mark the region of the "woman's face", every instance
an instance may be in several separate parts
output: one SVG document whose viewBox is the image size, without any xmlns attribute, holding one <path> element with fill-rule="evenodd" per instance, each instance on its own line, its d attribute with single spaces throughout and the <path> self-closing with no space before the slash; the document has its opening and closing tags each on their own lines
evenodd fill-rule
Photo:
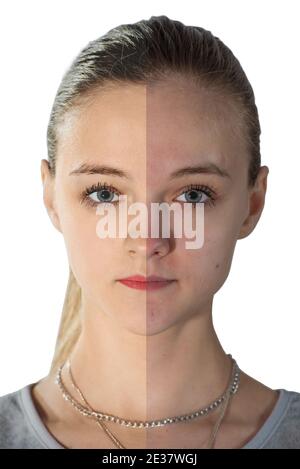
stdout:
<svg viewBox="0 0 300 469">
<path fill-rule="evenodd" d="M 55 225 L 63 234 L 71 267 L 80 286 L 86 302 L 96 313 L 107 315 L 120 326 L 137 334 L 153 335 L 193 316 L 209 312 L 213 296 L 220 288 L 228 275 L 237 239 L 248 235 L 255 225 L 262 209 L 265 186 L 261 183 L 251 219 L 247 219 L 251 205 L 251 193 L 248 187 L 248 159 L 241 134 L 241 117 L 227 101 L 208 91 L 200 91 L 185 80 L 171 80 L 151 86 L 128 84 L 99 92 L 95 98 L 61 128 L 55 178 L 51 180 L 44 160 L 42 170 L 47 182 L 45 200 Z M 198 191 L 199 199 L 204 199 L 204 243 L 200 250 L 186 249 L 187 238 L 168 238 L 99 238 L 95 229 L 100 218 L 95 207 L 82 202 L 84 190 L 103 182 L 113 187 L 117 194 L 109 192 L 109 200 L 118 200 L 118 194 L 126 195 L 128 206 L 135 202 L 145 202 L 149 211 L 151 202 L 183 203 L 189 201 L 189 186 L 204 186 L 209 192 Z M 164 288 L 152 291 L 138 290 L 127 287 L 116 280 L 136 274 L 159 276 L 177 280 Z M 122 170 L 129 178 L 106 174 L 69 174 L 84 164 L 110 166 Z M 210 172 L 186 174 L 174 179 L 169 178 L 172 172 L 184 167 L 213 165 L 218 167 L 225 175 Z M 95 191 L 86 198 L 97 204 L 99 200 Z"/>
</svg>

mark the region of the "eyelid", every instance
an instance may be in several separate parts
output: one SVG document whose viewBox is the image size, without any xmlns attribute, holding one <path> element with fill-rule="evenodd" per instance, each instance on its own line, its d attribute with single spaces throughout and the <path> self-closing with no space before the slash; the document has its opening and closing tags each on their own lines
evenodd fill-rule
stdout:
<svg viewBox="0 0 300 469">
<path fill-rule="evenodd" d="M 177 192 L 177 196 L 183 194 L 181 193 L 187 192 L 192 190 L 196 190 L 200 191 L 207 192 L 213 197 L 217 197 L 217 195 L 218 191 L 212 186 L 207 184 L 193 183 L 194 184 L 190 184 L 183 187 L 178 191 Z"/>
</svg>

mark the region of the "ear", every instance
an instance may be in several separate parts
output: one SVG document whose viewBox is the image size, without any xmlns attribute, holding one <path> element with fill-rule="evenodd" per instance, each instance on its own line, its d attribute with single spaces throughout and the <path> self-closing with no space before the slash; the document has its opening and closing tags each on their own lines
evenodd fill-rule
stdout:
<svg viewBox="0 0 300 469">
<path fill-rule="evenodd" d="M 60 224 L 59 217 L 57 211 L 55 207 L 54 192 L 54 187 L 55 177 L 51 173 L 49 163 L 47 160 L 43 159 L 41 161 L 41 177 L 43 185 L 43 200 L 49 216 L 53 224 L 58 231 L 62 232 Z"/>
<path fill-rule="evenodd" d="M 250 189 L 249 196 L 249 207 L 247 216 L 242 225 L 239 234 L 238 239 L 246 238 L 254 229 L 259 220 L 264 207 L 266 193 L 267 187 L 267 180 L 269 169 L 267 166 L 261 166 L 255 183 L 254 187 Z"/>
</svg>

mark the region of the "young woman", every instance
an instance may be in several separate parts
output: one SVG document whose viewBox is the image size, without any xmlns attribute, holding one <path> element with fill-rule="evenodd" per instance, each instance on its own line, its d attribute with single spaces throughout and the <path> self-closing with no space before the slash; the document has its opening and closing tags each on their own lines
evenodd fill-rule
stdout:
<svg viewBox="0 0 300 469">
<path fill-rule="evenodd" d="M 212 319 L 213 298 L 228 276 L 236 242 L 253 232 L 263 210 L 267 185 L 268 168 L 260 163 L 260 125 L 252 88 L 240 64 L 228 47 L 209 31 L 160 16 L 115 28 L 87 45 L 73 62 L 63 78 L 54 101 L 48 128 L 48 159 L 41 162 L 44 202 L 53 225 L 63 235 L 69 260 L 70 274 L 55 353 L 49 374 L 38 382 L 0 398 L 0 447 L 15 448 L 300 448 L 300 393 L 283 389 L 271 389 L 239 369 L 237 360 L 224 350 L 215 332 Z M 198 203 L 204 207 L 204 243 L 200 249 L 186 249 L 186 237 L 144 237 L 120 236 L 100 238 L 97 228 L 99 206 L 114 206 L 118 215 L 121 194 L 126 196 L 129 205 L 139 201 L 147 207 L 156 202 L 190 204 L 195 214 Z"/>
</svg>

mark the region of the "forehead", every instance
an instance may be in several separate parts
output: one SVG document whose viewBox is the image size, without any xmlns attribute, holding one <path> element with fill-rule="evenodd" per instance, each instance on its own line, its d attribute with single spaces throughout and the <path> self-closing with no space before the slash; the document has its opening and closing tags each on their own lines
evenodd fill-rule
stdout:
<svg viewBox="0 0 300 469">
<path fill-rule="evenodd" d="M 133 176 L 138 178 L 146 169 L 148 176 L 156 174 L 156 178 L 181 167 L 183 162 L 191 164 L 212 163 L 219 165 L 229 172 L 241 163 L 244 141 L 241 137 L 242 130 L 241 121 L 235 106 L 227 99 L 215 92 L 197 87 L 186 80 L 171 79 L 154 85 L 130 84 L 117 85 L 95 92 L 83 106 L 70 112 L 60 130 L 57 164 L 66 170 L 70 170 L 82 163 L 111 164 L 130 171 Z"/>
</svg>

